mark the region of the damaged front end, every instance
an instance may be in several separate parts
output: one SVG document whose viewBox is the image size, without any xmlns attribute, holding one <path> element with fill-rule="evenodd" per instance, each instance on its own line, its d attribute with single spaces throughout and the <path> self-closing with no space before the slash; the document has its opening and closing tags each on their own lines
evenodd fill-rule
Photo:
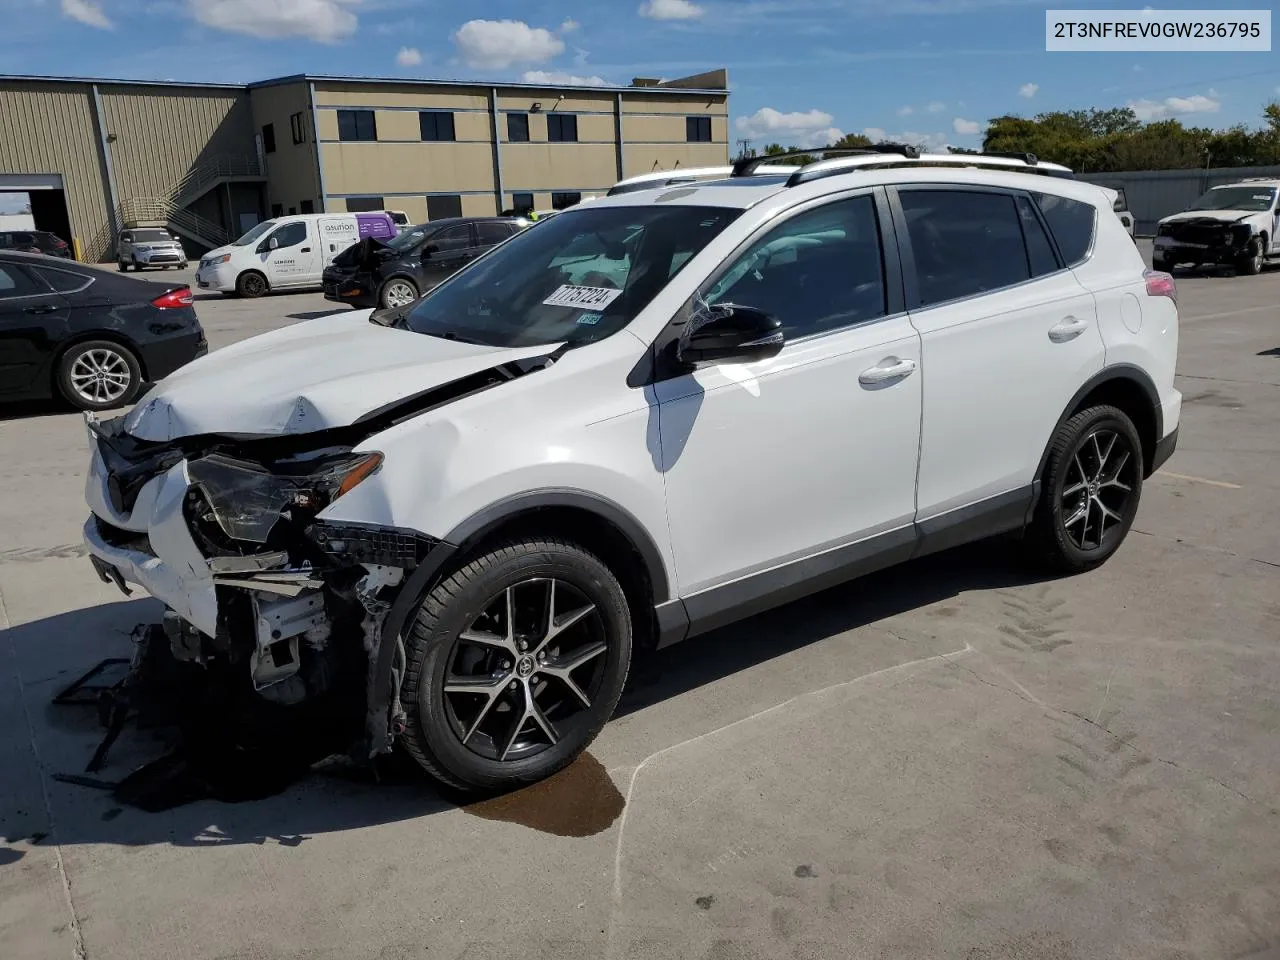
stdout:
<svg viewBox="0 0 1280 960">
<path fill-rule="evenodd" d="M 405 719 L 397 697 L 406 662 L 399 636 L 384 638 L 383 627 L 399 588 L 438 542 L 415 533 L 358 524 L 325 522 L 317 517 L 329 504 L 381 469 L 382 453 L 355 449 L 340 432 L 248 439 L 206 436 L 159 442 L 140 441 L 124 431 L 121 418 L 103 421 L 87 418 L 94 455 L 87 490 L 93 512 L 84 533 L 98 575 L 127 591 L 126 582 L 139 584 L 169 607 L 164 625 L 174 659 L 211 667 L 261 700 L 284 707 L 332 697 L 346 703 L 357 700 L 366 704 L 364 729 L 351 729 L 351 742 L 368 756 L 387 751 Z"/>
</svg>

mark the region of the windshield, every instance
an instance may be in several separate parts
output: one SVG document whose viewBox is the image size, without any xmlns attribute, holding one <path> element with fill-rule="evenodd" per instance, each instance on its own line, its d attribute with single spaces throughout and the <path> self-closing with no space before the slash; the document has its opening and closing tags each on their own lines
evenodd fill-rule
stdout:
<svg viewBox="0 0 1280 960">
<path fill-rule="evenodd" d="M 687 262 L 741 213 L 739 209 L 674 206 L 587 207 L 564 213 L 512 237 L 471 266 L 454 275 L 417 302 L 404 321 L 414 332 L 499 347 L 518 347 L 565 342 L 574 345 L 603 339 L 624 328 Z"/>
<path fill-rule="evenodd" d="M 422 241 L 430 229 L 430 224 L 423 224 L 408 228 L 393 238 L 385 242 L 386 247 L 400 253 L 406 253 Z"/>
<path fill-rule="evenodd" d="M 133 229 L 132 234 L 133 242 L 170 242 L 174 239 L 170 234 L 163 230 L 157 229 Z"/>
<path fill-rule="evenodd" d="M 236 240 L 232 245 L 241 246 L 249 245 L 253 243 L 276 225 L 274 220 L 270 220 L 260 223 Z"/>
<path fill-rule="evenodd" d="M 1276 193 L 1275 189 L 1270 187 L 1241 187 L 1213 188 L 1199 198 L 1188 210 L 1235 210 L 1261 212 L 1270 210 Z"/>
</svg>

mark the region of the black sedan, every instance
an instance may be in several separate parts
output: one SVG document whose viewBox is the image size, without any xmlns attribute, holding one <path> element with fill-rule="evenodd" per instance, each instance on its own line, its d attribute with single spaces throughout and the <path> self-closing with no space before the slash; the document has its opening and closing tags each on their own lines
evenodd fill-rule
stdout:
<svg viewBox="0 0 1280 960">
<path fill-rule="evenodd" d="M 390 241 L 367 238 L 337 256 L 332 264 L 324 270 L 322 280 L 325 299 L 360 307 L 395 307 L 411 302 L 484 252 L 507 239 L 528 225 L 524 219 L 505 217 L 464 218 L 441 219 L 409 228 Z"/>
<path fill-rule="evenodd" d="M 185 285 L 137 279 L 46 256 L 0 251 L 0 400 L 31 399 L 60 395 L 82 410 L 105 410 L 134 401 L 144 384 L 158 380 L 208 351 L 207 340 L 194 310 L 192 291 Z"/>
</svg>

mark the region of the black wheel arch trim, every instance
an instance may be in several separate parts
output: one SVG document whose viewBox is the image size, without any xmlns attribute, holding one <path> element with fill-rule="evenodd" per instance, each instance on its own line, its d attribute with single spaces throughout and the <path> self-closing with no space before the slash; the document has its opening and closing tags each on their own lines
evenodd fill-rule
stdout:
<svg viewBox="0 0 1280 960">
<path fill-rule="evenodd" d="M 373 729 L 373 724 L 386 722 L 388 731 L 396 718 L 390 716 L 394 654 L 402 638 L 411 613 L 448 564 L 468 545 L 516 517 L 538 508 L 572 507 L 589 511 L 615 526 L 638 552 L 647 570 L 653 595 L 651 603 L 660 608 L 684 610 L 679 600 L 671 600 L 669 580 L 658 547 L 631 513 L 604 496 L 572 488 L 548 488 L 515 495 L 496 502 L 469 517 L 433 546 L 401 587 L 383 623 L 377 661 L 369 688 L 368 716 L 370 721 L 371 750 L 380 751 L 383 747 L 383 729 Z"/>
<path fill-rule="evenodd" d="M 1067 404 L 1046 441 L 1034 475 L 1036 483 L 1042 477 L 1052 446 L 1054 437 L 1089 393 L 1110 382 L 1127 380 L 1134 382 L 1143 390 L 1151 404 L 1155 427 L 1155 439 L 1150 450 L 1144 449 L 1143 453 L 1146 475 L 1150 474 L 1156 445 L 1162 440 L 1164 432 L 1163 421 L 1163 410 L 1158 390 L 1149 375 L 1139 367 L 1132 364 L 1122 363 L 1105 367 L 1079 388 Z M 1030 510 L 1027 517 L 1027 523 L 1031 522 Z"/>
</svg>

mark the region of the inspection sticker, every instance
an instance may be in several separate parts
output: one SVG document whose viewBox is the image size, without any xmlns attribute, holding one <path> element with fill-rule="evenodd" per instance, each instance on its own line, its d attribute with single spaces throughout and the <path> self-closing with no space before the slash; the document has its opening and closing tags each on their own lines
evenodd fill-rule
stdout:
<svg viewBox="0 0 1280 960">
<path fill-rule="evenodd" d="M 570 285 L 566 284 L 561 286 L 542 302 L 544 305 L 568 307 L 605 308 L 621 295 L 621 290 L 610 288 L 600 288 Z"/>
<path fill-rule="evenodd" d="M 598 313 L 582 313 L 577 319 L 576 324 L 595 325 L 602 319 L 602 314 Z"/>
</svg>

